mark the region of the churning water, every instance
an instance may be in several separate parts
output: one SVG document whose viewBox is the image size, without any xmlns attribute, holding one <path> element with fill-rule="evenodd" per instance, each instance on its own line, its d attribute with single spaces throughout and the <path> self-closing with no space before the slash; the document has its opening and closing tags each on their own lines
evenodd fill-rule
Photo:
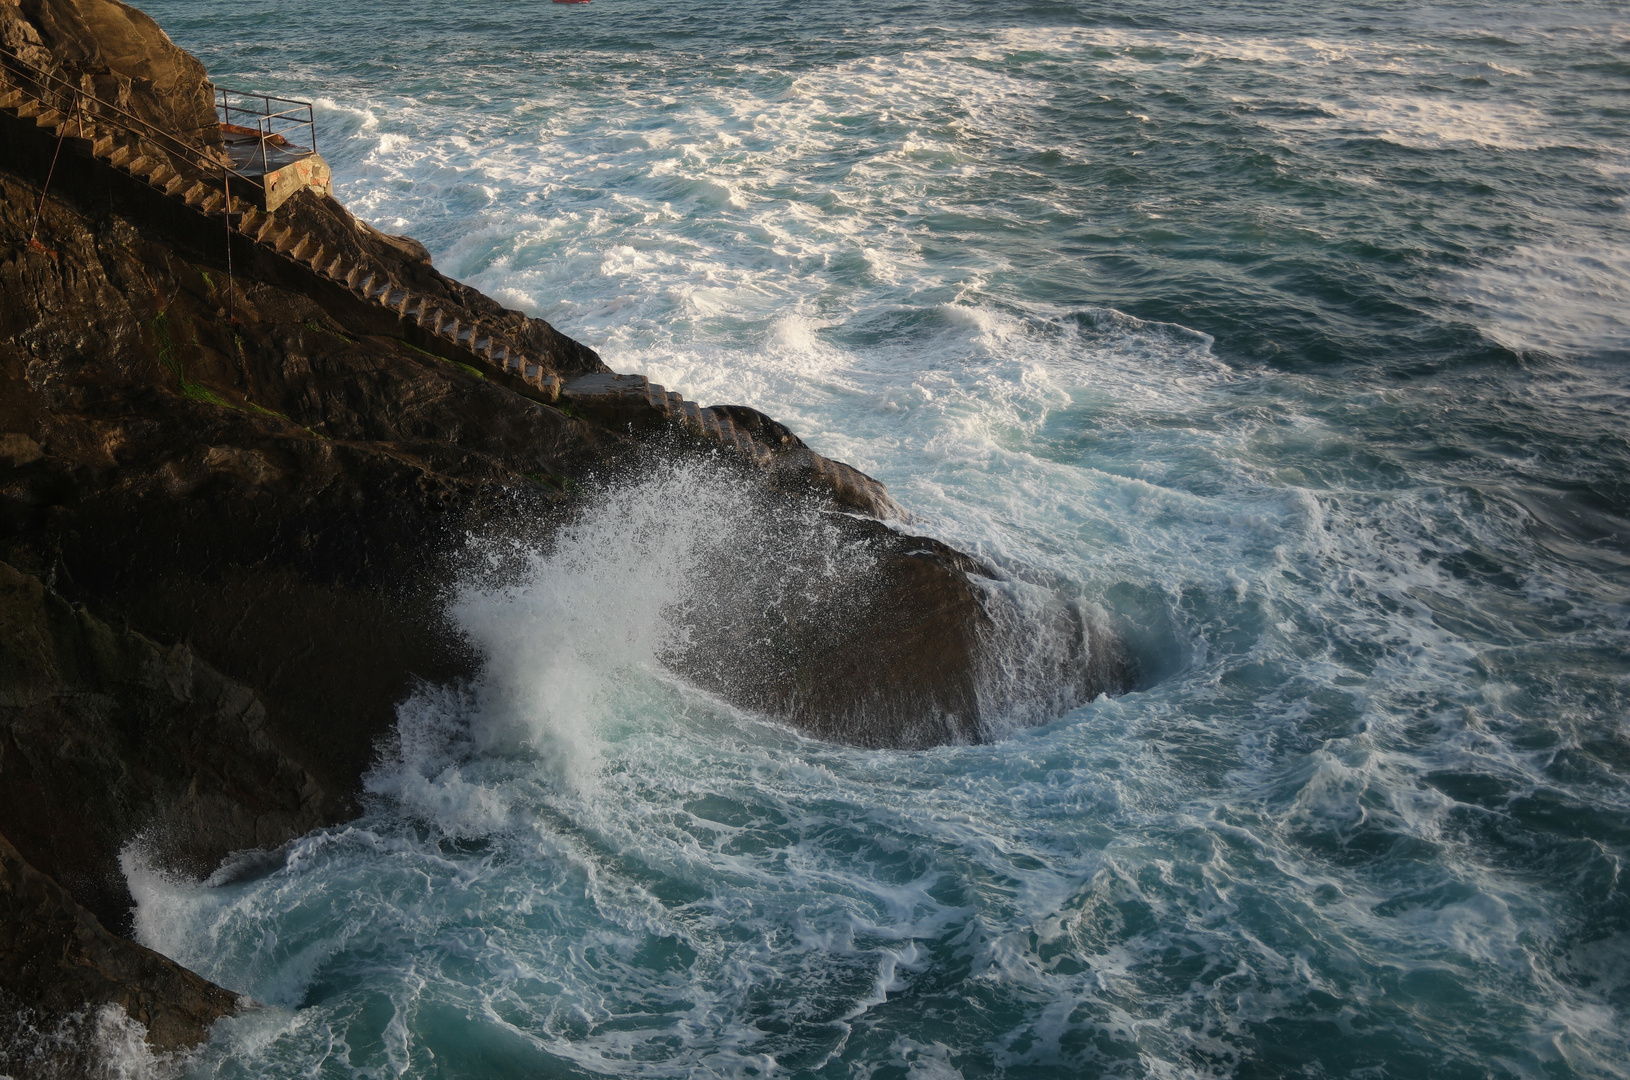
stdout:
<svg viewBox="0 0 1630 1080">
<path fill-rule="evenodd" d="M 1630 372 L 1630 18 L 1613 1 L 1289 3 L 1285 0 L 822 3 L 657 0 L 405 2 L 152 0 L 148 9 L 223 82 L 319 100 L 320 139 L 346 203 L 379 226 L 423 238 L 442 268 L 704 403 L 749 403 L 785 421 L 816 449 L 879 476 L 928 532 L 1105 611 L 1137 655 L 1140 687 L 981 744 L 905 754 L 829 746 L 736 712 L 663 672 L 686 590 L 710 588 L 708 550 L 745 504 L 725 479 L 676 469 L 615 491 L 504 588 L 470 584 L 449 613 L 490 658 L 478 686 L 429 688 L 401 708 L 400 743 L 373 772 L 365 817 L 299 840 L 262 874 L 182 883 L 130 866 L 142 940 L 269 1007 L 224 1023 L 186 1070 L 196 1077 L 1506 1077 L 1630 1077 Z"/>
</svg>

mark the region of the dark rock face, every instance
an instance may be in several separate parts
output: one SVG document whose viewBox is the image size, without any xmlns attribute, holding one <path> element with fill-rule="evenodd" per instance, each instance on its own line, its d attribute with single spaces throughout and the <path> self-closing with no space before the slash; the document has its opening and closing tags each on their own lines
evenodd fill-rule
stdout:
<svg viewBox="0 0 1630 1080">
<path fill-rule="evenodd" d="M 336 795 L 350 791 L 398 702 L 418 680 L 466 675 L 474 661 L 439 630 L 436 585 L 442 555 L 466 527 L 522 514 L 535 517 L 563 498 L 555 487 L 526 478 L 570 475 L 602 457 L 595 432 L 456 366 L 338 322 L 313 300 L 275 284 L 239 281 L 237 328 L 218 317 L 227 281 L 221 269 L 184 260 L 119 217 L 89 218 L 48 199 L 46 219 L 55 257 L 23 248 L 34 193 L 0 172 L 1 282 L 7 301 L 0 313 L 0 429 L 34 447 L 0 473 L 0 548 L 21 569 L 52 576 L 59 592 L 162 640 L 192 639 L 202 659 L 254 687 L 267 705 L 270 736 Z"/>
<path fill-rule="evenodd" d="M 69 1015 L 107 1004 L 119 1005 L 128 1016 L 146 1026 L 149 1044 L 164 1051 L 199 1043 L 214 1021 L 239 1009 L 238 997 L 144 947 L 109 933 L 60 885 L 28 864 L 4 836 L 0 836 L 0 1007 L 0 1067 L 15 1069 L 19 1078 L 51 1074 L 66 1075 L 56 1054 L 41 1059 L 30 1053 L 26 1033 L 15 1029 L 20 1010 L 48 1016 Z M 86 1048 L 64 1047 L 69 1057 Z"/>
<path fill-rule="evenodd" d="M 340 810 L 312 777 L 270 745 L 264 707 L 253 692 L 209 667 L 184 643 L 165 648 L 132 631 L 115 629 L 46 589 L 39 580 L 0 562 L 0 814 L 9 836 L 34 866 L 64 885 L 105 925 L 125 929 L 130 904 L 118 863 L 121 846 L 140 834 L 163 864 L 203 876 L 234 850 L 277 846 L 331 819 Z"/>
<path fill-rule="evenodd" d="M 706 424 L 708 413 L 726 419 L 755 443 L 754 464 L 762 470 L 758 478 L 767 488 L 790 495 L 814 495 L 847 509 L 882 519 L 904 520 L 905 514 L 879 482 L 848 465 L 816 454 L 780 423 L 749 407 L 726 405 L 697 409 L 697 419 Z M 660 387 L 652 387 L 645 376 L 605 372 L 579 376 L 564 383 L 560 399 L 575 411 L 615 430 L 659 435 L 670 428 L 673 416 L 670 407 L 658 408 L 654 399 L 660 397 Z"/>
<path fill-rule="evenodd" d="M 47 197 L 42 229 L 52 253 L 25 247 L 38 189 L 0 170 L 0 450 L 0 558 L 48 580 L 61 595 L 163 642 L 189 639 L 200 660 L 252 688 L 264 704 L 269 741 L 318 781 L 325 805 L 342 805 L 414 684 L 470 676 L 479 661 L 440 626 L 440 592 L 449 559 L 469 530 L 537 529 L 571 513 L 570 478 L 628 470 L 652 452 L 686 453 L 667 433 L 576 397 L 575 415 L 519 396 L 479 371 L 419 351 L 351 298 L 309 289 L 287 268 L 263 274 L 241 263 L 230 287 L 223 267 L 113 204 Z M 741 700 L 835 738 L 859 729 L 820 715 L 898 716 L 901 734 L 871 722 L 860 741 L 882 745 L 922 745 L 937 728 L 966 739 L 977 719 L 961 669 L 974 644 L 950 639 L 980 622 L 978 605 L 954 561 L 939 566 L 929 595 L 913 596 L 916 569 L 882 591 L 839 584 L 878 597 L 863 621 L 876 640 L 845 667 L 837 661 L 848 639 L 823 633 L 821 604 L 796 614 L 803 627 L 778 646 L 790 658 L 803 648 L 794 692 L 740 683 Z M 768 489 L 817 498 L 866 514 L 898 513 L 880 483 L 812 452 L 785 428 L 752 409 L 726 407 L 763 445 L 768 465 L 754 473 Z M 557 369 L 605 379 L 598 356 L 574 343 L 555 349 Z M 335 208 L 310 212 L 386 254 L 392 248 Z M 882 673 L 883 641 L 922 641 L 931 621 L 941 646 L 901 646 L 893 671 Z M 411 252 L 397 252 L 401 276 L 435 274 Z M 519 333 L 560 336 L 547 325 L 512 312 Z M 933 716 L 924 729 L 910 718 L 914 699 Z M 472 291 L 441 279 L 449 293 Z"/>
</svg>

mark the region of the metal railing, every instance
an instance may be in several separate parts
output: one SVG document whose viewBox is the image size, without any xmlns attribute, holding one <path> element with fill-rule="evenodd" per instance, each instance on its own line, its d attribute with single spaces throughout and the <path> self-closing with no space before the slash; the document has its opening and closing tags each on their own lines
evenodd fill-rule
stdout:
<svg viewBox="0 0 1630 1080">
<path fill-rule="evenodd" d="M 215 109 L 230 139 L 238 133 L 256 139 L 263 172 L 269 167 L 269 154 L 273 149 L 291 157 L 305 157 L 316 153 L 316 135 L 312 103 L 249 91 L 215 87 Z"/>
<path fill-rule="evenodd" d="M 77 135 L 81 138 L 94 138 L 95 126 L 106 126 L 151 144 L 172 158 L 177 159 L 202 175 L 220 179 L 225 186 L 233 176 L 257 188 L 264 187 L 260 181 L 240 172 L 220 156 L 189 142 L 126 110 L 87 93 L 78 84 L 0 50 L 0 66 L 14 86 L 48 107 L 77 122 Z M 91 125 L 92 135 L 86 136 L 86 125 Z"/>
</svg>

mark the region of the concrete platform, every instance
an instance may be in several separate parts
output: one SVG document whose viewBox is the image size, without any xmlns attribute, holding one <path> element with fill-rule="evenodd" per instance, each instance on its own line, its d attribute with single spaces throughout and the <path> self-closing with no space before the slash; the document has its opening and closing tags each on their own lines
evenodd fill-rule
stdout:
<svg viewBox="0 0 1630 1080">
<path fill-rule="evenodd" d="M 263 211 L 272 212 L 297 191 L 309 187 L 324 197 L 331 194 L 332 175 L 330 168 L 321 156 L 308 149 L 289 142 L 276 135 L 263 139 L 255 129 L 222 124 L 224 148 L 236 171 L 261 183 L 263 187 L 262 195 L 234 192 L 254 199 Z"/>
</svg>

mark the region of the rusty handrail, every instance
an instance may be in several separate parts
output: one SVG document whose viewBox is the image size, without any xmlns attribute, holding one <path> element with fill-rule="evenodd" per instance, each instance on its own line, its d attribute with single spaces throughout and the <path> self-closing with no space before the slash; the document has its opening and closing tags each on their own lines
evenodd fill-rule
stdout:
<svg viewBox="0 0 1630 1080">
<path fill-rule="evenodd" d="M 199 172 L 220 177 L 224 186 L 229 175 L 238 175 L 242 181 L 261 189 L 263 184 L 212 155 L 204 148 L 188 143 L 177 136 L 117 106 L 84 92 L 77 84 L 4 51 L 0 51 L 0 65 L 33 86 L 19 86 L 50 107 L 62 110 L 62 98 L 71 95 L 73 103 L 66 106 L 65 115 L 76 116 L 80 123 L 80 136 L 83 137 L 86 104 L 94 104 L 97 108 L 91 115 L 93 122 L 103 122 L 139 140 L 145 139 L 155 143 L 167 154 L 178 156 Z"/>
<path fill-rule="evenodd" d="M 248 128 L 247 124 L 239 125 L 236 118 L 252 119 L 261 143 L 263 159 L 266 143 L 277 140 L 310 154 L 316 154 L 316 135 L 313 103 L 256 92 L 217 86 L 215 90 L 215 108 L 223 123 Z M 305 128 L 307 147 L 288 142 L 287 133 Z M 259 109 L 231 103 L 234 96 L 240 100 L 259 100 Z M 273 111 L 273 102 L 295 107 Z"/>
</svg>

